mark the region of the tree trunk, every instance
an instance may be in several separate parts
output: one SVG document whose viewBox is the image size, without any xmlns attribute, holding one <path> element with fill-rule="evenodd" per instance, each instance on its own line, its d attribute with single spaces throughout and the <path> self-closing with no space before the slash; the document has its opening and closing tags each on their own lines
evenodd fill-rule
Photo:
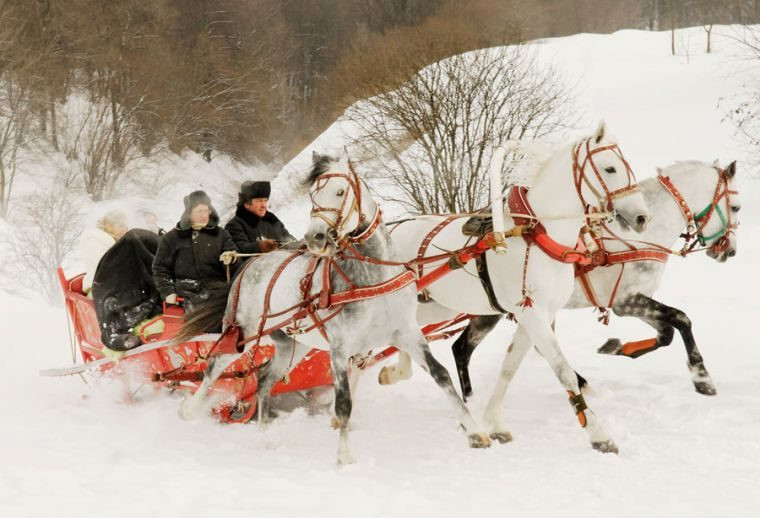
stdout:
<svg viewBox="0 0 760 518">
<path fill-rule="evenodd" d="M 675 45 L 675 9 L 674 0 L 670 0 L 669 3 L 670 10 L 671 32 L 671 49 L 672 55 L 676 56 Z"/>
<path fill-rule="evenodd" d="M 57 114 L 56 109 L 55 96 L 51 94 L 50 97 L 50 105 L 51 127 L 51 141 L 53 146 L 56 151 L 59 151 L 59 147 L 57 127 Z"/>
</svg>

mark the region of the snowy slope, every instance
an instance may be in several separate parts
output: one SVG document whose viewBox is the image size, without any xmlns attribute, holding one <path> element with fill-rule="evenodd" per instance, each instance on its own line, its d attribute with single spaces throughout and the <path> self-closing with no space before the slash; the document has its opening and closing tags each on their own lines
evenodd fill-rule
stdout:
<svg viewBox="0 0 760 518">
<path fill-rule="evenodd" d="M 613 317 L 609 329 L 599 325 L 590 309 L 560 313 L 557 326 L 569 363 L 590 380 L 595 393 L 587 399 L 622 450 L 617 457 L 592 451 L 551 371 L 538 355 L 529 353 L 506 398 L 505 414 L 516 440 L 481 451 L 470 450 L 437 386 L 417 368 L 411 381 L 391 387 L 377 386 L 375 369 L 362 381 L 354 406 L 352 444 L 357 464 L 337 471 L 334 465 L 337 435 L 329 426 L 329 414 L 310 416 L 299 410 L 278 420 L 263 432 L 254 426 L 221 426 L 208 419 L 186 424 L 176 416 L 178 400 L 143 388 L 136 404 L 121 403 L 119 384 L 91 378 L 42 379 L 37 370 L 70 362 L 63 310 L 0 293 L 0 332 L 3 361 L 0 368 L 0 516 L 446 516 L 494 515 L 563 517 L 568 516 L 723 516 L 752 517 L 760 514 L 760 351 L 752 323 L 759 313 L 756 273 L 759 260 L 760 186 L 757 181 L 743 181 L 738 256 L 723 265 L 701 257 L 671 261 L 658 298 L 689 313 L 699 346 L 719 392 L 714 398 L 698 395 L 691 386 L 680 338 L 669 347 L 637 360 L 597 355 L 594 350 L 612 335 L 628 340 L 653 336 L 644 324 Z M 729 161 L 743 156 L 717 106 L 720 98 L 733 96 L 749 77 L 734 66 L 728 40 L 719 37 L 712 56 L 696 52 L 701 28 L 679 34 L 696 45 L 689 56 L 669 56 L 669 34 L 629 31 L 608 35 L 578 35 L 537 44 L 542 59 L 559 64 L 577 82 L 588 128 L 604 116 L 639 178 L 654 175 L 654 166 L 685 159 Z M 479 419 L 513 329 L 505 321 L 474 355 L 472 366 L 475 394 L 470 406 Z M 311 151 L 340 148 L 346 128 L 340 121 L 288 165 L 276 182 L 284 187 L 309 164 Z M 280 207 L 278 213 L 297 234 L 305 229 L 306 202 L 301 199 Z M 453 373 L 448 344 L 436 343 L 433 351 Z M 166 200 L 176 212 L 179 200 Z M 749 178 L 739 161 L 739 176 Z"/>
</svg>

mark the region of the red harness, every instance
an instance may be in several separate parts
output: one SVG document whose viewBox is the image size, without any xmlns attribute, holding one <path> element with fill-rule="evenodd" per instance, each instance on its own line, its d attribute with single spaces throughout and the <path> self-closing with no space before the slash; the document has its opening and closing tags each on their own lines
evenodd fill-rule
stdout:
<svg viewBox="0 0 760 518">
<path fill-rule="evenodd" d="M 416 274 L 410 268 L 383 282 L 367 286 L 356 286 L 332 257 L 311 256 L 307 265 L 306 273 L 299 283 L 301 299 L 297 304 L 275 313 L 270 313 L 271 295 L 278 280 L 289 264 L 306 253 L 305 249 L 293 252 L 279 264 L 271 278 L 265 292 L 262 314 L 256 334 L 243 340 L 240 339 L 240 329 L 236 319 L 241 284 L 239 280 L 234 284 L 232 304 L 225 320 L 225 331 L 211 350 L 218 349 L 222 353 L 240 353 L 248 342 L 259 344 L 261 338 L 283 328 L 291 335 L 309 332 L 316 329 L 327 339 L 324 324 L 339 314 L 346 304 L 368 299 L 400 290 L 416 281 Z M 317 180 L 315 191 L 324 187 L 326 179 L 340 177 L 347 181 L 354 199 L 349 204 L 349 193 L 344 197 L 339 209 L 318 206 L 312 197 L 312 216 L 316 215 L 325 220 L 336 235 L 354 210 L 359 211 L 358 226 L 368 220 L 361 210 L 361 193 L 360 182 L 353 167 L 349 162 L 350 173 L 329 173 L 321 175 Z M 345 259 L 361 260 L 378 264 L 393 265 L 400 264 L 364 257 L 352 245 L 365 242 L 372 236 L 382 222 L 382 213 L 377 206 L 372 222 L 361 232 L 348 233 L 337 242 L 339 256 Z M 347 290 L 334 293 L 330 280 L 336 276 L 340 277 L 350 286 Z M 322 264 L 321 288 L 314 290 L 315 273 Z M 267 328 L 267 320 L 289 314 L 285 320 Z M 331 221 L 321 214 L 327 212 L 336 212 L 335 221 Z M 244 272 L 252 263 L 251 259 L 238 274 L 238 279 L 242 278 Z M 307 318 L 311 322 L 303 327 L 300 322 Z M 318 311 L 324 312 L 320 317 Z"/>
<path fill-rule="evenodd" d="M 521 186 L 515 186 L 510 189 L 507 199 L 509 210 L 516 224 L 526 226 L 530 229 L 522 234 L 524 239 L 529 245 L 534 244 L 553 259 L 560 262 L 587 265 L 591 263 L 591 257 L 581 242 L 573 248 L 558 243 L 548 235 L 544 226 L 537 218 L 527 199 L 528 188 Z"/>
<path fill-rule="evenodd" d="M 604 224 L 600 225 L 608 236 L 593 236 L 598 249 L 592 255 L 592 262 L 588 265 L 576 265 L 575 274 L 579 280 L 589 303 L 603 311 L 601 319 L 606 325 L 608 318 L 607 308 L 612 307 L 627 263 L 645 261 L 667 262 L 670 255 L 684 255 L 699 250 L 694 248 L 698 241 L 698 237 L 709 221 L 718 203 L 725 197 L 728 222 L 726 234 L 714 243 L 710 248 L 717 252 L 728 246 L 728 236 L 737 226 L 731 219 L 731 212 L 728 201 L 728 195 L 739 193 L 728 188 L 729 178 L 725 170 L 719 170 L 719 178 L 708 212 L 697 220 L 684 197 L 667 176 L 657 176 L 658 180 L 664 189 L 668 192 L 679 208 L 686 222 L 687 230 L 682 236 L 686 241 L 680 254 L 655 243 L 640 241 L 627 241 L 614 233 Z M 621 268 L 609 299 L 606 303 L 600 303 L 587 274 L 598 267 L 610 266 L 620 264 Z M 629 250 L 609 253 L 605 248 L 605 242 L 613 241 L 624 244 Z"/>
</svg>

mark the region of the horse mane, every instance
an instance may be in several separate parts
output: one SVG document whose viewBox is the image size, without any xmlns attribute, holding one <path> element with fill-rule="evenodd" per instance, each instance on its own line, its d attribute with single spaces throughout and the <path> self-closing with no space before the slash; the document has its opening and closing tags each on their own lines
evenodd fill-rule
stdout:
<svg viewBox="0 0 760 518">
<path fill-rule="evenodd" d="M 675 165 L 680 165 L 690 167 L 696 166 L 709 167 L 715 167 L 711 164 L 696 160 L 679 160 L 675 162 Z"/>
<path fill-rule="evenodd" d="M 696 167 L 703 167 L 712 168 L 716 167 L 712 164 L 696 160 L 678 160 L 673 163 L 659 168 L 658 169 L 658 176 L 666 173 L 666 171 L 672 171 L 677 168 L 678 171 L 689 170 Z"/>
<path fill-rule="evenodd" d="M 320 176 L 328 171 L 328 164 L 334 160 L 333 158 L 328 155 L 315 155 L 316 159 L 313 164 L 312 168 L 303 183 L 304 185 L 309 186 L 313 185 L 314 183 Z"/>
</svg>

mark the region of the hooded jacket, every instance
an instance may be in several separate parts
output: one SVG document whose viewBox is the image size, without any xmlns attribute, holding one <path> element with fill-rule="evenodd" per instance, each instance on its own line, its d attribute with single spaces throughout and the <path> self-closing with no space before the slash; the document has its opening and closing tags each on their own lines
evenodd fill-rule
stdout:
<svg viewBox="0 0 760 518">
<path fill-rule="evenodd" d="M 125 350 L 140 344 L 139 338 L 132 333 L 133 327 L 143 320 L 161 313 L 161 300 L 152 276 L 151 266 L 158 246 L 159 237 L 152 232 L 142 229 L 132 229 L 116 242 L 103 256 L 95 273 L 92 288 L 94 306 L 101 333 L 101 340 L 108 347 L 115 350 Z"/>
<path fill-rule="evenodd" d="M 235 215 L 224 227 L 241 253 L 260 253 L 259 242 L 262 238 L 274 240 L 282 245 L 296 240 L 287 230 L 282 222 L 272 213 L 268 211 L 261 217 L 247 210 L 242 203 L 238 203 Z"/>
<path fill-rule="evenodd" d="M 199 190 L 185 198 L 185 210 L 175 228 L 161 236 L 153 263 L 153 276 L 159 292 L 164 299 L 172 293 L 178 293 L 177 284 L 199 286 L 199 292 L 213 283 L 226 281 L 226 269 L 218 257 L 225 251 L 238 250 L 227 231 L 219 227 L 219 216 L 206 195 Z M 192 229 L 190 221 L 190 211 L 201 202 L 208 205 L 211 212 L 206 226 L 198 230 Z"/>
</svg>

